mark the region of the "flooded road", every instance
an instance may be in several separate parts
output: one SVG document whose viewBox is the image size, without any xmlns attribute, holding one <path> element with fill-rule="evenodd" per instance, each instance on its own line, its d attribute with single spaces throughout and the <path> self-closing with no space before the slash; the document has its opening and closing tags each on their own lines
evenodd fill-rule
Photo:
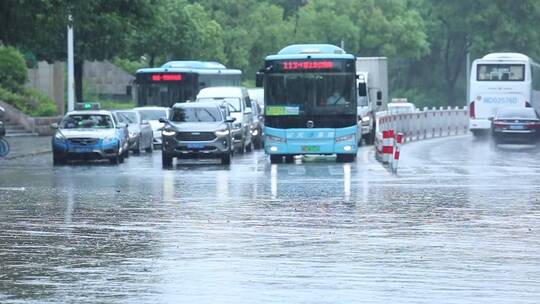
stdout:
<svg viewBox="0 0 540 304">
<path fill-rule="evenodd" d="M 336 164 L 333 159 L 311 157 L 302 163 L 271 165 L 261 151 L 234 158 L 230 168 L 212 162 L 179 164 L 172 170 L 162 170 L 160 153 L 131 157 L 118 167 L 106 163 L 78 164 L 53 168 L 50 154 L 0 162 L 0 303 L 440 303 L 538 303 L 540 298 L 540 153 L 538 148 L 493 147 L 487 142 L 463 136 L 408 144 L 403 147 L 399 175 L 393 175 L 375 161 L 372 147 L 361 148 L 355 164 Z"/>
</svg>

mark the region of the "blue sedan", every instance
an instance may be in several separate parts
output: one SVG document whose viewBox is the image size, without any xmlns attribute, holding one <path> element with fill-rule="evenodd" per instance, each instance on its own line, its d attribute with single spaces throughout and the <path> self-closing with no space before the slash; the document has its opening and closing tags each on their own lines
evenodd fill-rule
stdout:
<svg viewBox="0 0 540 304">
<path fill-rule="evenodd" d="M 110 111 L 74 111 L 67 114 L 59 124 L 54 124 L 51 126 L 57 130 L 52 140 L 53 162 L 55 165 L 62 164 L 69 160 L 76 159 L 83 160 L 108 159 L 111 163 L 116 164 L 122 163 L 128 151 L 128 141 L 127 126 L 118 122 Z"/>
</svg>

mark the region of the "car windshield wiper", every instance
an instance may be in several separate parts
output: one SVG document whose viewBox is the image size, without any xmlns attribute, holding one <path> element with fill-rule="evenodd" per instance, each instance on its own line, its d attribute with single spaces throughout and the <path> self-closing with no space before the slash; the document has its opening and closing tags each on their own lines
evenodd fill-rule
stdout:
<svg viewBox="0 0 540 304">
<path fill-rule="evenodd" d="M 208 113 L 209 116 L 212 117 L 212 118 L 214 122 L 218 120 L 216 118 L 209 110 L 205 109 L 204 111 L 207 113 Z"/>
<path fill-rule="evenodd" d="M 239 112 L 238 108 L 237 110 L 236 107 L 231 104 L 232 103 L 227 102 L 228 106 L 230 106 L 232 108 L 233 112 Z"/>
</svg>

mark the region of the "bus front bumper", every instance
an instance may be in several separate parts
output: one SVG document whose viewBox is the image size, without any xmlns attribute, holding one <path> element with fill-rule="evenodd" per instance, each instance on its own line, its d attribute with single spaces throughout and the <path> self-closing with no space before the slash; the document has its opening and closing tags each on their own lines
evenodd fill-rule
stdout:
<svg viewBox="0 0 540 304">
<path fill-rule="evenodd" d="M 357 126 L 340 129 L 290 129 L 284 130 L 269 128 L 265 128 L 265 153 L 272 155 L 304 155 L 313 154 L 320 155 L 343 154 L 356 154 L 357 150 Z"/>
</svg>

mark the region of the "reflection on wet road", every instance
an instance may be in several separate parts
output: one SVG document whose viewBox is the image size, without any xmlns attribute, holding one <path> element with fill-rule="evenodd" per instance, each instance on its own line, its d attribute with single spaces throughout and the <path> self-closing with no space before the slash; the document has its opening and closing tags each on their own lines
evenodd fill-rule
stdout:
<svg viewBox="0 0 540 304">
<path fill-rule="evenodd" d="M 117 167 L 106 164 L 82 164 L 53 168 L 50 155 L 0 162 L 0 303 L 409 303 L 538 303 L 540 292 L 540 155 L 539 149 L 492 148 L 488 142 L 476 141 L 467 136 L 414 143 L 403 147 L 399 175 L 395 177 L 375 162 L 371 148 L 363 148 L 355 164 L 336 164 L 332 159 L 310 158 L 302 164 L 270 165 L 262 152 L 236 157 L 229 168 L 213 163 L 182 163 L 172 170 L 162 170 L 159 153 L 130 157 L 125 164 Z"/>
</svg>

